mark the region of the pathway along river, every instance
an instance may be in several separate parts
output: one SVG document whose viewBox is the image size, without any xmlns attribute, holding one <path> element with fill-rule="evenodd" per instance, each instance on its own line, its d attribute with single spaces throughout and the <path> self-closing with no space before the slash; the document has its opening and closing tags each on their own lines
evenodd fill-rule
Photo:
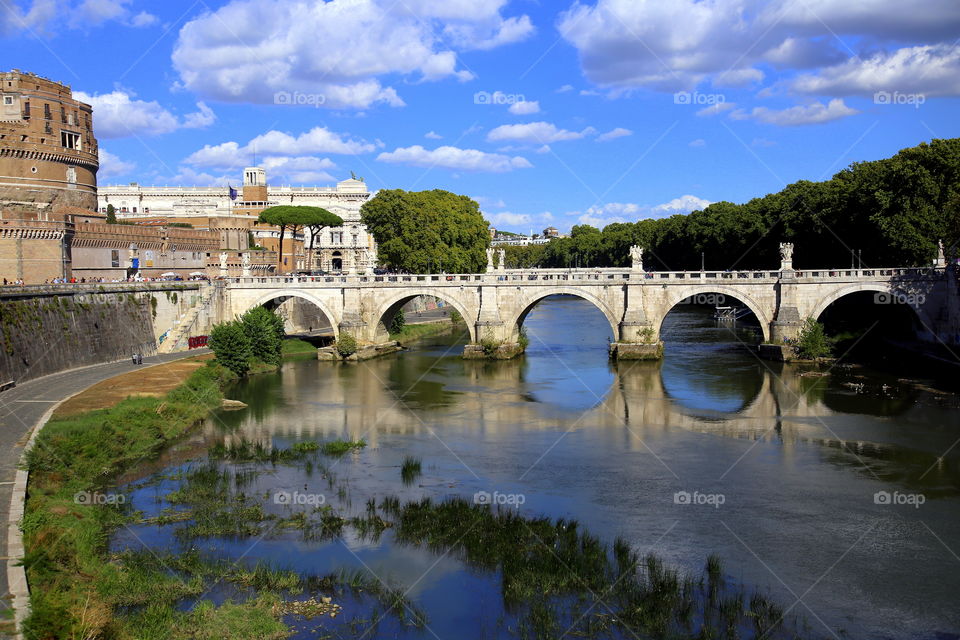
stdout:
<svg viewBox="0 0 960 640">
<path fill-rule="evenodd" d="M 396 495 L 402 501 L 489 492 L 493 500 L 520 502 L 523 515 L 574 518 L 607 544 L 620 535 L 642 554 L 652 551 L 677 568 L 699 573 L 709 553 L 718 553 L 730 579 L 761 591 L 807 621 L 809 638 L 957 638 L 960 627 L 960 471 L 958 465 L 960 418 L 955 397 L 863 370 L 838 367 L 827 377 L 802 376 L 802 369 L 758 361 L 730 330 L 716 327 L 708 309 L 680 306 L 664 323 L 665 358 L 661 363 L 608 363 L 605 351 L 609 326 L 599 312 L 582 300 L 560 296 L 543 301 L 525 321 L 531 341 L 526 357 L 510 362 L 466 362 L 459 358 L 464 337 L 443 337 L 397 356 L 350 365 L 305 361 L 287 363 L 278 374 L 257 376 L 238 384 L 228 395 L 251 404 L 247 411 L 219 413 L 201 435 L 205 445 L 246 440 L 276 448 L 300 442 L 366 438 L 366 449 L 325 461 L 331 476 L 296 465 L 277 465 L 250 482 L 249 494 L 315 496 L 338 509 L 360 515 L 368 498 Z M 366 541 L 348 528 L 337 540 L 305 541 L 301 531 L 286 530 L 261 537 L 182 539 L 175 524 L 137 526 L 117 532 L 112 548 L 181 551 L 194 546 L 211 555 L 323 575 L 345 568 L 371 572 L 402 588 L 427 615 L 429 630 L 387 625 L 365 637 L 511 638 L 496 576 L 467 566 L 453 556 L 394 543 L 389 528 L 378 542 Z M 152 484 L 128 485 L 134 508 L 153 514 L 168 506 L 163 497 L 179 485 L 174 473 L 203 465 L 207 454 L 195 442 L 181 450 Z M 362 637 L 363 623 L 347 633 L 349 618 L 370 619 L 370 607 L 344 599 L 342 616 L 298 623 L 299 637 L 317 637 L 309 629 L 329 629 L 335 637 Z M 422 459 L 422 474 L 412 483 L 401 483 L 400 467 L 406 455 Z M 293 507 L 266 500 L 265 510 L 288 515 Z M 235 594 L 220 586 L 207 596 L 220 601 Z M 221 463 L 224 467 L 255 468 L 254 464 Z"/>
</svg>

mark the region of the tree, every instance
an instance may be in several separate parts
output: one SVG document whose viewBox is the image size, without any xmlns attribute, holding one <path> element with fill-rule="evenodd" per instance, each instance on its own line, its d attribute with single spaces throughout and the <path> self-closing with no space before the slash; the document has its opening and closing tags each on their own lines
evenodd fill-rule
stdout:
<svg viewBox="0 0 960 640">
<path fill-rule="evenodd" d="M 268 364 L 279 365 L 282 360 L 282 343 L 285 332 L 283 319 L 273 311 L 261 306 L 250 310 L 241 317 L 241 322 L 245 333 L 250 343 L 252 357 Z"/>
<path fill-rule="evenodd" d="M 213 351 L 218 362 L 240 376 L 244 375 L 249 369 L 252 356 L 251 344 L 243 325 L 239 320 L 232 321 L 215 325 L 210 333 L 209 346 Z"/>
<path fill-rule="evenodd" d="M 401 333 L 405 325 L 406 325 L 405 314 L 402 308 L 401 308 L 396 311 L 390 323 L 389 332 L 392 335 L 396 335 Z"/>
<path fill-rule="evenodd" d="M 381 263 L 394 269 L 417 273 L 436 272 L 461 273 L 476 273 L 484 270 L 487 262 L 485 251 L 490 245 L 489 224 L 483 217 L 476 202 L 468 197 L 441 190 L 410 192 L 399 190 L 382 190 L 361 208 L 361 218 L 378 243 L 378 252 Z"/>
<path fill-rule="evenodd" d="M 115 208 L 112 204 L 108 204 L 106 208 L 106 224 L 117 224 L 116 212 Z"/>
<path fill-rule="evenodd" d="M 824 326 L 811 317 L 807 317 L 803 323 L 794 346 L 795 351 L 798 356 L 805 359 L 815 359 L 829 356 L 831 352 L 829 341 L 825 335 Z"/>
<path fill-rule="evenodd" d="M 297 231 L 309 226 L 321 224 L 324 219 L 329 220 L 330 213 L 324 209 L 318 207 L 283 205 L 266 208 L 258 215 L 258 222 L 279 227 L 280 231 L 278 258 L 278 272 L 282 271 L 283 259 L 283 240 L 286 228 L 291 229 L 291 236 L 295 236 Z M 291 266 L 296 268 L 295 264 Z"/>
<path fill-rule="evenodd" d="M 343 221 L 341 217 L 334 214 L 323 208 L 315 207 L 319 217 L 315 223 L 306 225 L 310 232 L 310 245 L 308 266 L 312 272 L 314 265 L 314 249 L 315 241 L 324 228 L 338 227 L 343 225 Z"/>
</svg>

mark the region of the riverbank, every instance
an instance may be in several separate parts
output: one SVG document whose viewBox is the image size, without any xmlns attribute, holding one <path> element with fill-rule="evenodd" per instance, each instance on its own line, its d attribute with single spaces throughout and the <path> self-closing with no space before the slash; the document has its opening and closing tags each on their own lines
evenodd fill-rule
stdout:
<svg viewBox="0 0 960 640">
<path fill-rule="evenodd" d="M 390 339 L 396 341 L 403 347 L 407 347 L 420 341 L 427 338 L 457 331 L 461 331 L 465 332 L 467 328 L 463 322 L 454 322 L 449 319 L 436 320 L 419 323 L 411 323 L 405 324 L 402 330 L 398 333 L 394 333 L 390 334 Z"/>
</svg>

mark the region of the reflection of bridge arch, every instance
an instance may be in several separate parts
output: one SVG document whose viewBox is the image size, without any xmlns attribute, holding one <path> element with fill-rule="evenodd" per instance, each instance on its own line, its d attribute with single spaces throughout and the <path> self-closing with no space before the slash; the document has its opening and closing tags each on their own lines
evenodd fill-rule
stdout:
<svg viewBox="0 0 960 640">
<path fill-rule="evenodd" d="M 514 319 L 512 323 L 508 321 L 507 326 L 516 327 L 517 332 L 521 329 L 527 316 L 537 304 L 547 297 L 555 295 L 570 295 L 584 300 L 594 305 L 606 318 L 610 324 L 612 336 L 616 339 L 619 334 L 618 327 L 620 319 L 609 307 L 604 301 L 581 288 L 559 286 L 559 287 L 538 288 L 535 294 L 522 299 L 519 303 L 520 311 Z"/>
<path fill-rule="evenodd" d="M 857 283 L 831 292 L 822 298 L 813 309 L 811 316 L 818 321 L 822 315 L 831 304 L 849 295 L 861 292 L 867 292 L 880 293 L 888 295 L 896 295 L 896 288 L 885 284 Z M 915 316 L 923 326 L 925 331 L 932 331 L 933 323 L 923 308 L 918 305 L 906 304 L 900 306 L 907 306 L 913 311 Z"/>
<path fill-rule="evenodd" d="M 749 396 L 741 402 L 739 407 L 731 410 L 721 409 L 702 409 L 688 406 L 683 399 L 670 392 L 671 383 L 664 379 L 663 367 L 669 363 L 663 362 L 659 368 L 659 380 L 662 391 L 663 397 L 677 405 L 679 413 L 708 411 L 713 412 L 731 414 L 748 414 L 754 406 L 761 402 L 761 396 L 770 393 L 769 377 L 766 370 L 759 371 L 759 383 L 753 387 Z"/>
<path fill-rule="evenodd" d="M 260 297 L 244 311 L 265 305 L 271 301 L 280 298 L 287 298 L 294 297 L 302 299 L 316 306 L 322 313 L 332 328 L 335 338 L 339 338 L 339 323 L 336 317 L 330 310 L 328 306 L 318 297 L 306 291 L 294 289 L 287 290 L 283 289 L 272 291 Z"/>
<path fill-rule="evenodd" d="M 682 289 L 679 295 L 674 295 L 664 307 L 666 310 L 660 317 L 655 320 L 654 334 L 659 336 L 662 322 L 670 312 L 682 301 L 692 296 L 715 294 L 721 294 L 734 299 L 742 303 L 752 312 L 759 322 L 764 341 L 768 341 L 770 337 L 770 325 L 773 319 L 771 313 L 767 313 L 763 305 L 742 291 L 728 286 L 711 284 L 711 285 L 690 286 Z"/>
<path fill-rule="evenodd" d="M 476 342 L 475 329 L 475 312 L 471 313 L 464 304 L 453 296 L 448 295 L 447 291 L 442 290 L 438 292 L 432 290 L 411 294 L 407 290 L 389 296 L 379 303 L 376 312 L 376 321 L 383 326 L 386 332 L 394 314 L 407 302 L 421 296 L 431 296 L 443 301 L 457 310 L 466 323 L 471 342 Z"/>
</svg>

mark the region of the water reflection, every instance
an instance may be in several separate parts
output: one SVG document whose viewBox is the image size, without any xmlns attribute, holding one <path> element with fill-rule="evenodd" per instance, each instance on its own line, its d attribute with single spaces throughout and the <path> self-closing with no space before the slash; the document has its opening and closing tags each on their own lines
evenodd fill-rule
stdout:
<svg viewBox="0 0 960 640">
<path fill-rule="evenodd" d="M 247 411 L 222 413 L 206 432 L 208 439 L 249 440 L 276 447 L 307 439 L 365 438 L 370 445 L 361 455 L 345 457 L 336 467 L 352 482 L 347 499 L 396 494 L 406 499 L 490 490 L 524 493 L 528 513 L 578 518 L 607 541 L 620 534 L 643 550 L 651 545 L 677 566 L 698 570 L 708 552 L 718 551 L 747 583 L 768 587 L 774 597 L 788 604 L 813 585 L 803 602 L 830 626 L 814 630 L 825 637 L 843 627 L 851 637 L 916 637 L 960 628 L 952 593 L 960 589 L 960 575 L 947 548 L 960 549 L 960 467 L 954 443 L 960 431 L 960 415 L 949 403 L 909 385 L 864 372 L 837 370 L 822 378 L 796 367 L 761 362 L 727 333 L 712 326 L 709 315 L 693 307 L 676 310 L 665 324 L 666 357 L 662 362 L 608 363 L 606 356 L 606 320 L 585 302 L 565 299 L 544 301 L 525 321 L 532 343 L 525 359 L 507 362 L 464 362 L 459 356 L 463 339 L 452 335 L 414 352 L 344 366 L 312 361 L 289 363 L 279 374 L 254 377 L 238 385 L 232 394 L 250 405 Z M 377 569 L 414 582 L 430 558 L 358 541 L 309 545 L 282 539 L 259 542 L 256 555 L 323 571 L 362 559 Z M 457 611 L 471 621 L 469 580 L 453 563 L 422 583 L 435 599 L 455 589 Z M 679 508 L 672 498 L 677 491 L 720 492 L 727 497 L 723 509 Z M 874 502 L 879 492 L 922 491 L 928 500 L 922 509 L 898 508 Z M 399 466 L 407 454 L 423 458 L 423 476 L 414 487 L 401 484 Z M 322 480 L 281 468 L 271 481 L 289 488 L 313 486 Z"/>
</svg>

